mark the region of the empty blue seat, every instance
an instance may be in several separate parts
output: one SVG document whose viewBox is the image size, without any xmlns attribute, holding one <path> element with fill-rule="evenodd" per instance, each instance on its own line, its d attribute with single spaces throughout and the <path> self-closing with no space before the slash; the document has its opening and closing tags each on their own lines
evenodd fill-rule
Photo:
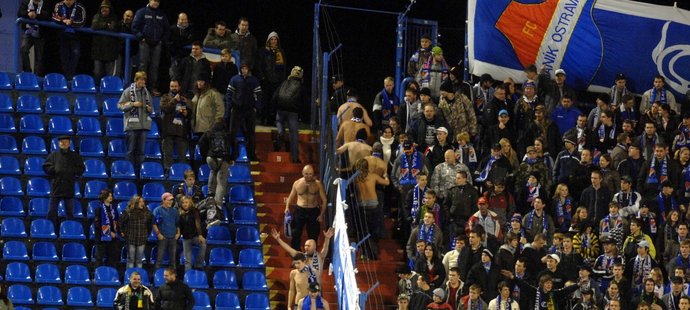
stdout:
<svg viewBox="0 0 690 310">
<path fill-rule="evenodd" d="M 21 118 L 19 124 L 19 132 L 26 134 L 45 134 L 45 128 L 42 117 L 39 115 L 26 115 Z"/>
<path fill-rule="evenodd" d="M 102 308 L 112 308 L 117 291 L 117 289 L 113 288 L 102 288 L 98 290 L 97 295 L 97 299 L 96 303 L 97 307 Z"/>
<path fill-rule="evenodd" d="M 210 167 L 207 165 L 209 164 L 203 164 L 199 167 L 198 172 L 198 177 L 199 181 L 204 182 L 208 182 L 210 173 Z"/>
<path fill-rule="evenodd" d="M 19 179 L 12 177 L 4 177 L 0 179 L 0 195 L 5 196 L 23 196 L 24 194 Z"/>
<path fill-rule="evenodd" d="M 48 130 L 51 135 L 70 135 L 74 134 L 73 126 L 72 122 L 70 118 L 66 116 L 53 116 L 49 121 L 48 126 Z"/>
<path fill-rule="evenodd" d="M 11 175 L 21 175 L 20 167 L 18 159 L 16 157 L 8 156 L 3 156 L 1 157 L 0 158 L 0 174 Z"/>
<path fill-rule="evenodd" d="M 62 256 L 63 254 L 62 260 L 67 262 L 86 263 L 88 262 L 86 251 L 84 244 L 75 242 L 67 243 L 63 245 Z"/>
<path fill-rule="evenodd" d="M 37 304 L 42 305 L 47 305 L 62 306 L 64 303 L 61 292 L 59 288 L 55 286 L 43 286 L 38 289 L 37 294 L 36 301 L 37 299 Z"/>
<path fill-rule="evenodd" d="M 147 133 L 147 139 L 156 139 L 160 138 L 160 136 L 157 123 L 155 122 L 151 122 L 151 128 Z"/>
<path fill-rule="evenodd" d="M 229 292 L 221 292 L 216 295 L 215 302 L 215 310 L 241 310 L 240 302 L 238 297 L 235 293 Z"/>
<path fill-rule="evenodd" d="M 67 293 L 67 305 L 75 307 L 93 307 L 94 305 L 92 298 L 91 292 L 87 288 L 83 287 L 70 287 Z"/>
<path fill-rule="evenodd" d="M 97 180 L 94 180 L 86 182 L 85 187 L 85 192 L 84 197 L 88 199 L 97 199 L 99 195 L 101 190 L 106 189 L 108 189 L 108 185 L 103 181 Z"/>
<path fill-rule="evenodd" d="M 238 207 L 234 207 L 232 213 L 233 223 L 241 225 L 254 225 L 258 224 L 258 219 L 256 214 L 256 210 L 252 207 L 240 206 L 236 206 Z"/>
<path fill-rule="evenodd" d="M 50 115 L 70 115 L 71 113 L 70 108 L 70 104 L 68 100 L 65 96 L 61 95 L 52 95 L 47 98 L 46 103 L 46 113 Z"/>
<path fill-rule="evenodd" d="M 75 199 L 73 209 L 73 217 L 77 219 L 80 219 L 84 217 L 83 210 L 81 203 L 79 199 Z M 60 218 L 64 218 L 67 216 L 66 213 L 66 208 L 64 204 L 64 200 L 61 200 L 58 205 L 58 215 Z"/>
<path fill-rule="evenodd" d="M 125 136 L 123 120 L 122 118 L 109 118 L 106 122 L 106 136 L 111 137 L 123 137 Z"/>
<path fill-rule="evenodd" d="M 72 84 L 72 93 L 80 93 L 95 94 L 96 92 L 95 83 L 93 79 L 90 75 L 80 74 L 73 77 Z"/>
<path fill-rule="evenodd" d="M 188 285 L 191 289 L 209 289 L 208 279 L 205 271 L 196 270 L 194 269 L 190 269 L 185 272 L 184 277 L 184 283 Z"/>
<path fill-rule="evenodd" d="M 60 271 L 57 265 L 49 263 L 44 263 L 37 266 L 36 265 L 35 278 L 36 283 L 62 284 L 62 280 L 60 275 Z"/>
<path fill-rule="evenodd" d="M 232 183 L 247 184 L 251 184 L 253 181 L 251 176 L 251 172 L 248 165 L 239 164 L 235 164 L 229 168 L 230 172 L 228 176 L 228 182 Z"/>
<path fill-rule="evenodd" d="M 45 161 L 45 157 L 29 157 L 25 160 L 24 167 L 24 174 L 30 176 L 46 176 L 45 172 L 43 169 L 43 165 Z"/>
<path fill-rule="evenodd" d="M 109 142 L 108 147 L 108 157 L 117 158 L 124 158 L 126 155 L 127 150 L 126 147 L 124 140 L 120 139 L 114 139 Z"/>
<path fill-rule="evenodd" d="M 169 180 L 174 181 L 183 181 L 184 179 L 184 172 L 191 169 L 191 165 L 184 163 L 175 163 L 171 165 L 170 169 Z"/>
<path fill-rule="evenodd" d="M 103 144 L 101 143 L 100 139 L 96 138 L 85 138 L 80 141 L 79 153 L 83 157 L 104 157 L 105 153 L 103 148 Z"/>
<path fill-rule="evenodd" d="M 101 266 L 96 268 L 94 278 L 94 284 L 100 286 L 120 286 L 119 274 L 117 269 L 107 266 Z"/>
<path fill-rule="evenodd" d="M 79 199 L 83 198 L 82 197 L 78 180 L 75 180 L 74 193 L 74 197 Z"/>
<path fill-rule="evenodd" d="M 32 252 L 32 259 L 35 261 L 39 261 L 56 262 L 59 260 L 56 248 L 54 244 L 51 242 L 40 241 L 42 242 L 37 242 L 33 245 Z"/>
<path fill-rule="evenodd" d="M 100 94 L 108 94 L 121 95 L 123 91 L 123 81 L 117 76 L 105 76 L 101 78 L 100 85 Z"/>
<path fill-rule="evenodd" d="M 23 72 L 16 75 L 15 89 L 21 91 L 40 91 L 40 87 L 38 81 L 38 79 L 36 75 L 30 72 Z"/>
<path fill-rule="evenodd" d="M 44 197 L 49 196 L 51 192 L 50 187 L 50 182 L 44 178 L 36 177 L 28 180 L 26 188 L 27 195 L 30 197 Z"/>
<path fill-rule="evenodd" d="M 217 225 L 211 227 L 208 229 L 207 240 L 208 244 L 215 245 L 231 245 L 232 243 L 229 228 L 224 226 Z"/>
<path fill-rule="evenodd" d="M 162 194 L 166 192 L 164 187 L 162 184 L 158 183 L 147 183 L 143 185 L 142 193 L 142 197 L 143 197 L 145 201 L 156 201 L 160 202 Z"/>
<path fill-rule="evenodd" d="M 3 260 L 10 261 L 29 261 L 28 251 L 24 242 L 22 241 L 5 241 L 3 248 Z"/>
<path fill-rule="evenodd" d="M 161 97 L 153 97 L 152 104 L 152 111 L 151 113 L 152 117 L 159 117 L 161 114 L 161 105 L 160 101 Z"/>
<path fill-rule="evenodd" d="M 47 155 L 48 153 L 47 148 L 45 142 L 42 137 L 34 136 L 28 136 L 23 139 L 22 144 L 22 154 L 29 155 Z M 9 142 L 11 141 L 3 141 L 0 139 L 0 143 Z M 16 150 L 16 143 L 15 148 Z"/>
<path fill-rule="evenodd" d="M 2 220 L 2 223 L 0 229 L 0 236 L 4 238 L 26 238 L 27 236 L 26 228 L 22 219 L 14 217 L 10 217 Z"/>
<path fill-rule="evenodd" d="M 270 304 L 268 298 L 265 293 L 255 293 L 253 294 L 248 294 L 245 299 L 245 305 L 244 310 L 270 310 Z"/>
<path fill-rule="evenodd" d="M 162 158 L 161 147 L 159 142 L 155 140 L 147 140 L 145 143 L 145 147 L 144 151 L 145 155 L 145 158 L 150 159 L 160 159 Z"/>
<path fill-rule="evenodd" d="M 99 116 L 99 110 L 98 105 L 94 97 L 90 96 L 78 96 L 75 100 L 74 115 L 81 116 Z"/>
<path fill-rule="evenodd" d="M 89 276 L 89 272 L 86 266 L 82 265 L 71 265 L 66 267 L 65 274 L 65 284 L 84 285 L 90 285 L 91 281 Z"/>
<path fill-rule="evenodd" d="M 104 162 L 100 160 L 96 159 L 88 159 L 84 161 L 85 169 L 83 176 L 87 178 L 92 178 L 107 179 L 108 175 L 106 171 L 106 167 Z"/>
<path fill-rule="evenodd" d="M 88 202 L 87 207 L 87 217 L 88 219 L 92 219 L 95 217 L 95 213 L 98 207 L 99 208 L 101 206 L 101 202 L 98 200 L 92 200 Z"/>
<path fill-rule="evenodd" d="M 210 298 L 208 294 L 206 292 L 202 291 L 194 291 L 193 294 L 195 303 L 193 308 L 191 309 L 196 310 L 201 310 L 208 309 L 208 310 L 212 309 Z"/>
<path fill-rule="evenodd" d="M 135 170 L 134 172 L 134 167 L 130 161 L 124 160 L 116 160 L 111 165 L 111 177 L 115 179 L 125 179 L 132 180 L 136 179 Z"/>
<path fill-rule="evenodd" d="M 63 221 L 60 225 L 60 239 L 69 240 L 86 240 L 86 238 L 82 224 L 80 222 L 72 220 Z"/>
<path fill-rule="evenodd" d="M 5 94 L 0 94 L 0 113 L 11 113 L 15 112 L 14 103 L 15 102 L 11 99 L 9 95 Z"/>
<path fill-rule="evenodd" d="M 53 222 L 49 220 L 45 219 L 36 219 L 31 222 L 30 231 L 31 237 L 37 239 L 57 239 L 57 236 L 55 232 L 55 228 Z"/>
<path fill-rule="evenodd" d="M 118 213 L 121 214 L 126 210 L 128 203 L 128 201 L 122 201 L 118 203 L 117 206 Z"/>
<path fill-rule="evenodd" d="M 267 291 L 268 289 L 265 276 L 263 272 L 257 271 L 245 271 L 242 276 L 242 289 L 250 291 Z"/>
<path fill-rule="evenodd" d="M 59 142 L 58 137 L 55 137 L 51 139 L 51 143 L 50 150 L 52 152 L 59 150 Z M 75 145 L 74 141 L 70 138 L 70 147 L 69 147 L 71 151 L 75 151 Z"/>
<path fill-rule="evenodd" d="M 123 111 L 119 110 L 118 105 L 119 98 L 108 98 L 103 101 L 102 115 L 105 117 L 122 117 L 123 115 Z"/>
<path fill-rule="evenodd" d="M 240 143 L 238 147 L 239 148 L 238 157 L 235 159 L 236 163 L 248 163 L 250 162 L 248 158 L 247 153 L 246 147 L 244 143 Z"/>
<path fill-rule="evenodd" d="M 164 171 L 163 166 L 158 162 L 145 162 L 141 164 L 140 175 L 141 179 L 148 180 L 165 180 Z"/>
<path fill-rule="evenodd" d="M 17 130 L 15 122 L 13 116 L 8 114 L 0 114 L 0 132 L 5 133 L 15 133 Z"/>
<path fill-rule="evenodd" d="M 18 97 L 17 102 L 17 112 L 23 114 L 40 114 L 43 112 L 40 100 L 38 96 L 33 95 L 29 94 L 25 94 Z"/>
<path fill-rule="evenodd" d="M 85 117 L 78 120 L 77 125 L 77 134 L 80 136 L 94 136 L 99 137 L 103 135 L 101 128 L 100 121 L 96 118 L 89 117 Z"/>
<path fill-rule="evenodd" d="M 66 93 L 69 91 L 66 78 L 62 74 L 58 73 L 50 73 L 45 75 L 43 82 L 43 89 L 45 92 Z"/>
<path fill-rule="evenodd" d="M 154 274 L 154 279 L 153 283 L 155 287 L 159 287 L 165 283 L 164 274 L 166 268 L 160 268 L 156 270 Z"/>
<path fill-rule="evenodd" d="M 213 285 L 214 289 L 219 290 L 237 290 L 239 289 L 237 280 L 237 276 L 235 272 L 230 270 L 219 270 L 214 273 L 213 278 Z"/>
<path fill-rule="evenodd" d="M 218 247 L 212 249 L 209 253 L 209 265 L 215 267 L 234 267 L 235 265 L 234 261 L 234 257 L 231 249 Z"/>
<path fill-rule="evenodd" d="M 256 227 L 252 226 L 241 226 L 237 228 L 235 236 L 235 244 L 239 245 L 250 246 L 261 246 L 260 235 Z"/>
<path fill-rule="evenodd" d="M 230 190 L 230 204 L 254 204 L 254 197 L 252 189 L 248 186 L 242 185 L 237 186 L 233 186 Z"/>
<path fill-rule="evenodd" d="M 12 282 L 17 282 L 30 283 L 34 280 L 32 280 L 29 266 L 25 263 L 21 262 L 13 262 L 8 264 L 5 268 L 5 281 Z"/>
<path fill-rule="evenodd" d="M 24 209 L 22 201 L 16 197 L 3 197 L 0 201 L 0 216 L 7 217 L 23 217 L 27 214 Z"/>
<path fill-rule="evenodd" d="M 138 194 L 137 187 L 133 182 L 125 181 L 121 181 L 116 183 L 113 189 L 113 198 L 117 200 L 129 200 L 133 196 Z"/>
<path fill-rule="evenodd" d="M 135 271 L 138 272 L 141 276 L 141 284 L 146 286 L 150 286 L 150 283 L 148 273 L 145 269 L 141 268 L 127 268 L 124 274 L 123 283 L 125 285 L 129 284 L 129 281 L 131 273 Z"/>
<path fill-rule="evenodd" d="M 10 286 L 9 286 L 7 294 L 8 298 L 12 301 L 13 304 L 18 305 L 16 304 L 25 305 L 34 305 L 34 300 L 32 296 L 31 290 L 28 286 L 21 284 L 15 284 Z"/>
<path fill-rule="evenodd" d="M 0 154 L 19 154 L 19 149 L 18 151 L 17 143 L 14 137 L 7 135 L 0 135 Z M 45 151 L 45 143 L 43 146 L 43 150 Z M 47 150 L 46 153 L 47 155 Z"/>
<path fill-rule="evenodd" d="M 13 78 L 6 72 L 0 72 L 0 90 L 5 90 L 3 91 L 11 90 L 14 88 L 13 83 Z"/>
<path fill-rule="evenodd" d="M 263 256 L 261 250 L 252 248 L 247 248 L 240 250 L 238 260 L 238 267 L 243 268 L 259 268 L 264 267 Z"/>
</svg>

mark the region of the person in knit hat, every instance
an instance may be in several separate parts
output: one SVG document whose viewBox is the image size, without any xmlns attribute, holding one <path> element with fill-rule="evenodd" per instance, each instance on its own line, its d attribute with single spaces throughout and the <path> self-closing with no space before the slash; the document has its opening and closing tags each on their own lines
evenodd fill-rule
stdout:
<svg viewBox="0 0 690 310">
<path fill-rule="evenodd" d="M 559 153 L 556 157 L 556 161 L 554 167 L 554 184 L 563 183 L 568 184 L 570 175 L 580 164 L 580 154 L 577 149 L 577 136 L 573 134 L 563 135 L 564 150 Z"/>
<path fill-rule="evenodd" d="M 298 136 L 298 112 L 305 102 L 304 97 L 304 92 L 302 86 L 303 70 L 299 65 L 292 68 L 288 79 L 282 82 L 272 96 L 270 105 L 277 109 L 275 124 L 278 130 L 278 134 L 273 143 L 274 151 L 280 151 L 284 140 L 285 126 L 288 126 L 290 137 L 289 137 L 291 160 L 294 163 L 299 163 Z"/>
<path fill-rule="evenodd" d="M 120 39 L 115 37 L 103 36 L 93 36 L 91 56 L 94 62 L 94 69 L 93 73 L 95 81 L 99 82 L 102 76 L 107 75 L 115 75 L 115 62 L 119 56 Z M 109 0 L 104 0 L 101 4 L 99 13 L 95 14 L 92 20 L 92 29 L 113 32 L 117 31 L 118 27 L 118 20 L 116 15 L 112 13 L 112 7 Z"/>
<path fill-rule="evenodd" d="M 255 75 L 260 80 L 265 102 L 264 103 L 264 108 L 261 112 L 259 118 L 264 124 L 273 125 L 276 119 L 276 107 L 271 101 L 273 94 L 279 86 L 284 80 L 287 74 L 286 57 L 284 50 L 280 47 L 280 40 L 277 32 L 273 31 L 267 37 L 264 48 L 258 51 L 258 60 L 254 68 Z"/>
<path fill-rule="evenodd" d="M 431 51 L 431 55 L 420 68 L 416 76 L 416 80 L 419 82 L 421 87 L 428 87 L 431 91 L 432 98 L 436 101 L 438 100 L 440 93 L 440 87 L 443 81 L 447 79 L 450 69 L 443 55 L 442 47 L 436 46 Z"/>
<path fill-rule="evenodd" d="M 451 306 L 445 302 L 445 291 L 441 288 L 437 288 L 433 290 L 433 302 L 427 305 L 426 309 L 435 309 L 452 310 Z"/>
<path fill-rule="evenodd" d="M 427 34 L 423 34 L 420 39 L 420 45 L 416 52 L 412 55 L 408 62 L 407 69 L 407 74 L 412 77 L 415 77 L 424 63 L 431 55 L 431 46 L 432 42 L 431 37 Z"/>
</svg>

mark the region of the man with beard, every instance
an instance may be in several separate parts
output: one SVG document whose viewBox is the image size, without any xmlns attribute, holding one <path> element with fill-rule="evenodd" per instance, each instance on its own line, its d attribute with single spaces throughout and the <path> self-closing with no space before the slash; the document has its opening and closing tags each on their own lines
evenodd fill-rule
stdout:
<svg viewBox="0 0 690 310">
<path fill-rule="evenodd" d="M 548 150 L 552 154 L 558 154 L 562 148 L 562 145 L 557 125 L 546 117 L 545 108 L 543 105 L 539 105 L 534 108 L 534 119 L 529 124 L 525 124 L 526 128 L 524 135 L 524 143 L 532 143 L 535 139 L 540 138 L 546 143 L 543 148 Z"/>
</svg>

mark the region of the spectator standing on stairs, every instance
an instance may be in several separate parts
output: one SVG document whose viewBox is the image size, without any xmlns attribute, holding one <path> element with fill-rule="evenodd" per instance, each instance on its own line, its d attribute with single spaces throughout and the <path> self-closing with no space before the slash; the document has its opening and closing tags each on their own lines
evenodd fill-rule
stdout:
<svg viewBox="0 0 690 310">
<path fill-rule="evenodd" d="M 184 163 L 188 162 L 185 155 L 188 148 L 189 126 L 189 118 L 188 107 L 190 103 L 189 99 L 180 93 L 180 85 L 178 80 L 170 80 L 170 91 L 161 97 L 161 109 L 163 113 L 161 124 L 161 134 L 163 138 L 162 148 L 163 154 L 163 165 L 167 176 L 173 161 L 173 146 L 177 146 L 177 151 L 178 157 L 176 162 Z"/>
<path fill-rule="evenodd" d="M 195 205 L 204 199 L 204 195 L 201 189 L 201 187 L 196 181 L 195 174 L 193 170 L 189 169 L 183 172 L 184 182 L 180 183 L 173 189 L 172 193 L 177 201 L 178 203 L 182 196 L 190 196 L 193 200 Z"/>
<path fill-rule="evenodd" d="M 324 258 L 328 255 L 330 238 L 334 235 L 334 230 L 332 227 L 323 232 L 324 236 L 324 242 L 321 251 L 317 251 L 317 240 L 313 239 L 308 239 L 303 246 L 305 256 L 307 257 L 307 265 L 311 266 L 317 277 L 317 281 L 320 283 L 322 279 L 322 272 L 324 268 Z M 274 228 L 271 231 L 271 235 L 286 252 L 293 258 L 299 252 L 293 248 L 291 246 L 281 239 L 280 233 Z"/>
<path fill-rule="evenodd" d="M 211 129 L 202 136 L 199 141 L 200 152 L 203 158 L 205 158 L 210 170 L 208 185 L 209 189 L 209 196 L 215 198 L 216 203 L 222 205 L 226 192 L 228 181 L 228 168 L 235 163 L 230 156 L 230 147 L 232 144 L 232 138 L 226 129 L 224 120 L 219 118 Z"/>
<path fill-rule="evenodd" d="M 324 214 L 326 210 L 327 199 L 324 188 L 322 183 L 314 177 L 314 168 L 310 165 L 305 165 L 302 171 L 303 177 L 294 182 L 290 193 L 287 199 L 284 213 L 290 212 L 290 206 L 292 202 L 296 200 L 295 209 L 293 217 L 292 248 L 299 248 L 301 241 L 302 230 L 307 226 L 307 234 L 309 239 L 317 240 L 320 229 L 320 223 L 324 221 Z"/>
<path fill-rule="evenodd" d="M 127 151 L 126 158 L 133 164 L 136 171 L 138 172 L 140 168 L 140 164 L 144 161 L 146 136 L 152 125 L 152 120 L 149 114 L 152 112 L 152 97 L 146 87 L 147 75 L 144 71 L 140 71 L 135 74 L 134 81 L 131 85 L 124 90 L 119 100 L 118 109 L 124 112 L 124 128 L 126 136 L 125 139 L 127 147 Z"/>
<path fill-rule="evenodd" d="M 322 287 L 317 283 L 311 283 L 309 286 L 309 294 L 303 298 L 299 301 L 297 309 L 300 310 L 329 310 L 329 305 L 327 301 L 322 297 L 320 292 Z"/>
<path fill-rule="evenodd" d="M 288 309 L 301 309 L 297 307 L 297 302 L 308 295 L 308 288 L 311 283 L 317 283 L 317 276 L 312 267 L 306 263 L 307 259 L 304 253 L 299 252 L 292 257 L 292 265 L 294 268 L 289 275 L 289 283 L 290 281 L 288 296 Z"/>
<path fill-rule="evenodd" d="M 241 56 L 242 62 L 239 74 L 231 78 L 227 87 L 226 98 L 226 105 L 225 116 L 230 128 L 232 137 L 237 137 L 241 127 L 243 130 L 244 136 L 247 142 L 247 151 L 250 161 L 258 161 L 255 151 L 256 147 L 256 139 L 255 135 L 256 117 L 257 111 L 261 111 L 262 97 L 262 90 L 259 80 L 251 74 L 251 64 L 245 61 Z M 236 142 L 233 151 L 232 158 L 237 158 L 238 152 L 238 142 Z"/>
<path fill-rule="evenodd" d="M 52 221 L 56 230 L 59 226 L 57 213 L 58 206 L 60 201 L 64 201 L 67 220 L 71 220 L 74 216 L 74 182 L 78 177 L 82 175 L 85 169 L 84 161 L 78 153 L 70 149 L 71 142 L 70 137 L 65 135 L 58 138 L 59 149 L 49 154 L 43 165 L 43 170 L 49 177 L 51 181 L 49 208 L 47 219 Z"/>
</svg>

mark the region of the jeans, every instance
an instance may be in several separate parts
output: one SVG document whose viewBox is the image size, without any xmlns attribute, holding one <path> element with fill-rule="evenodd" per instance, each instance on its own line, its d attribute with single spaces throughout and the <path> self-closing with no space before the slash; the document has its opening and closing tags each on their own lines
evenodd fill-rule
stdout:
<svg viewBox="0 0 690 310">
<path fill-rule="evenodd" d="M 130 161 L 134 166 L 135 171 L 139 171 L 141 163 L 145 160 L 145 147 L 146 137 L 148 130 L 142 130 L 130 130 L 126 131 L 125 144 L 126 142 L 127 148 L 126 159 Z"/>
<path fill-rule="evenodd" d="M 45 44 L 45 39 L 42 37 L 35 37 L 29 34 L 24 34 L 22 38 L 21 48 L 22 66 L 22 70 L 25 72 L 33 72 L 39 76 L 44 76 L 42 63 L 43 57 L 43 51 Z M 30 50 L 32 46 L 34 49 L 34 70 L 32 71 L 30 60 Z"/>
<path fill-rule="evenodd" d="M 94 60 L 94 72 L 93 70 L 94 79 L 97 85 L 100 85 L 101 78 L 105 75 L 116 75 L 117 73 L 115 70 L 115 60 L 110 61 L 98 60 Z"/>
<path fill-rule="evenodd" d="M 207 157 L 206 161 L 210 168 L 210 172 L 208 184 L 209 196 L 213 193 L 216 201 L 219 205 L 222 205 L 226 192 L 228 181 L 229 167 L 229 163 L 224 160 L 219 158 Z"/>
<path fill-rule="evenodd" d="M 139 65 L 140 70 L 147 73 L 148 81 L 148 86 L 153 90 L 158 90 L 158 73 L 162 49 L 162 42 L 147 42 L 143 40 L 139 43 L 140 67 Z"/>
<path fill-rule="evenodd" d="M 198 237 L 193 237 L 192 239 L 183 239 L 183 249 L 185 261 L 185 272 L 193 268 L 198 269 L 203 269 L 204 265 L 206 253 L 206 242 L 202 243 L 200 242 Z M 192 266 L 193 254 L 192 249 L 193 245 L 198 245 L 199 249 L 195 258 Z"/>
<path fill-rule="evenodd" d="M 170 267 L 176 268 L 176 263 L 177 241 L 175 238 L 165 238 L 162 240 L 158 240 L 158 248 L 156 260 L 154 269 L 158 269 L 162 261 L 163 261 L 166 250 L 169 252 Z"/>
<path fill-rule="evenodd" d="M 238 111 L 238 107 L 233 107 L 231 117 L 231 137 L 235 138 L 235 144 L 232 150 L 232 154 L 231 158 L 236 159 L 239 153 L 239 144 L 237 141 L 236 137 L 239 131 L 240 127 L 243 129 L 245 139 L 247 143 L 247 155 L 252 160 L 256 159 L 255 149 L 256 149 L 255 129 L 256 125 L 256 112 L 252 109 L 249 111 Z"/>
<path fill-rule="evenodd" d="M 67 80 L 71 80 L 75 76 L 77 67 L 79 61 L 80 53 L 80 42 L 78 37 L 73 33 L 64 33 L 64 32 L 59 35 L 58 41 L 60 54 L 60 59 L 62 68 Z"/>
<path fill-rule="evenodd" d="M 293 230 L 291 245 L 293 249 L 301 249 L 301 241 L 302 231 L 306 225 L 307 231 L 308 239 L 318 240 L 320 229 L 320 223 L 317 221 L 321 211 L 319 207 L 307 208 L 296 206 L 293 218 L 292 226 Z"/>
<path fill-rule="evenodd" d="M 285 128 L 285 122 L 289 130 L 290 149 L 291 159 L 294 163 L 299 160 L 299 151 L 298 147 L 299 143 L 298 124 L 298 113 L 294 112 L 283 111 L 279 110 L 276 116 L 276 125 L 278 132 L 278 141 L 280 142 L 284 134 Z"/>
<path fill-rule="evenodd" d="M 126 266 L 127 268 L 131 268 L 136 266 L 136 268 L 143 268 L 143 262 L 142 262 L 144 257 L 145 245 L 128 245 L 127 265 Z"/>
<path fill-rule="evenodd" d="M 55 227 L 56 231 L 59 229 L 58 212 L 59 202 L 64 200 L 65 210 L 65 215 L 67 220 L 72 220 L 74 212 L 74 204 L 75 198 L 50 197 L 49 202 L 49 208 L 47 218 L 52 221 Z"/>
<path fill-rule="evenodd" d="M 163 164 L 166 169 L 170 168 L 173 162 L 173 146 L 176 146 L 178 157 L 176 161 L 178 163 L 187 163 L 186 153 L 188 148 L 188 138 L 184 137 L 174 136 L 167 136 L 163 138 L 162 144 L 163 160 Z"/>
</svg>

